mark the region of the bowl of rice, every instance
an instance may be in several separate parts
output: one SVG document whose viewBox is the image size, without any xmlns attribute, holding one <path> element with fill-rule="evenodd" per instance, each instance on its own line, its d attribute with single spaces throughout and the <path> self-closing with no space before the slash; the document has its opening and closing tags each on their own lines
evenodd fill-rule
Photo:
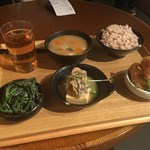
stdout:
<svg viewBox="0 0 150 150">
<path fill-rule="evenodd" d="M 96 36 L 98 42 L 105 50 L 106 48 L 107 53 L 111 56 L 117 58 L 121 58 L 134 51 L 138 50 L 142 45 L 144 41 L 142 35 L 137 31 L 133 29 L 128 25 L 121 25 L 113 24 L 106 27 L 106 28 L 99 31 L 98 32 Z"/>
</svg>

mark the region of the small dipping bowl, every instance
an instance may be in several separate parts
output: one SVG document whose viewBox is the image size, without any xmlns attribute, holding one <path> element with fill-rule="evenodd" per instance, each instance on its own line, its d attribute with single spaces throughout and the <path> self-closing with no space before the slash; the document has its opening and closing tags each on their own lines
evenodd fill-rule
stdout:
<svg viewBox="0 0 150 150">
<path fill-rule="evenodd" d="M 138 50 L 142 45 L 144 41 L 144 40 L 141 34 L 137 31 L 133 29 L 132 28 L 133 33 L 139 38 L 138 41 L 138 42 L 140 46 L 135 47 L 131 49 L 121 50 L 123 49 L 116 49 L 109 47 L 108 47 L 105 45 L 104 45 L 102 41 L 101 42 L 103 30 L 98 31 L 97 36 L 96 34 L 96 38 L 101 47 L 105 49 L 110 56 L 116 58 L 120 58 L 124 57 L 129 54 L 133 52 Z"/>
<path fill-rule="evenodd" d="M 127 87 L 131 92 L 139 97 L 144 98 L 142 99 L 150 100 L 150 92 L 147 91 L 139 88 L 134 85 L 130 79 L 128 74 L 128 70 L 127 72 L 126 70 L 124 78 L 125 82 L 125 83 Z"/>
<path fill-rule="evenodd" d="M 76 30 L 62 30 L 64 31 L 59 31 L 48 36 L 45 41 L 45 47 L 47 50 L 49 54 L 54 60 L 55 61 L 60 64 L 68 65 L 69 64 L 74 64 L 82 62 L 83 60 L 87 58 L 88 54 L 88 53 L 92 47 L 93 43 L 91 38 L 86 33 Z M 80 53 L 76 54 L 74 54 L 70 55 L 69 53 L 64 55 L 65 54 L 60 54 L 56 53 L 51 49 L 49 45 L 50 45 L 51 41 L 61 36 L 65 36 L 66 35 L 75 36 L 80 38 L 86 42 L 86 49 Z M 62 42 L 61 42 L 60 46 L 65 45 L 65 46 L 68 44 L 64 42 L 66 41 Z M 71 48 L 68 49 L 72 50 Z"/>
</svg>

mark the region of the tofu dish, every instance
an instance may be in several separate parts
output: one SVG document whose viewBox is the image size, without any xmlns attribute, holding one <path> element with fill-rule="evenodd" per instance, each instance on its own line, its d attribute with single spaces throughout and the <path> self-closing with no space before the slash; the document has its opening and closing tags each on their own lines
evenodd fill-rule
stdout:
<svg viewBox="0 0 150 150">
<path fill-rule="evenodd" d="M 87 73 L 86 71 L 81 69 L 77 67 L 74 67 L 72 70 L 71 74 L 67 77 L 66 86 L 65 85 L 66 91 L 66 101 L 73 104 L 87 104 L 93 97 L 93 92 L 94 94 L 95 96 L 96 94 L 96 86 L 97 86 L 95 82 L 91 82 L 93 83 L 88 82 L 89 76 L 88 78 Z"/>
</svg>

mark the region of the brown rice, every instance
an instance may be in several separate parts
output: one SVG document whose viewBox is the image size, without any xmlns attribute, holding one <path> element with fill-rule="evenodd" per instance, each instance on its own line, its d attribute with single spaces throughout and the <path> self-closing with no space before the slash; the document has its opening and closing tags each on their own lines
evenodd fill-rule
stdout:
<svg viewBox="0 0 150 150">
<path fill-rule="evenodd" d="M 140 46 L 138 42 L 138 37 L 133 33 L 132 28 L 127 25 L 123 26 L 124 25 L 111 24 L 113 25 L 109 25 L 104 31 L 103 29 L 102 38 L 101 40 L 105 46 L 115 49 L 119 49 L 126 50 L 131 49 L 135 47 Z"/>
</svg>

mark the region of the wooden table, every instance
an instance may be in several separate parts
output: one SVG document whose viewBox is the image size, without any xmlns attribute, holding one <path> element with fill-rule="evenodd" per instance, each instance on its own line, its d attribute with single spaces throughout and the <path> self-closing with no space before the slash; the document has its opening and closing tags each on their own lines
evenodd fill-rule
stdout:
<svg viewBox="0 0 150 150">
<path fill-rule="evenodd" d="M 40 82 L 46 95 L 44 105 L 38 114 L 28 120 L 17 123 L 12 123 L 1 118 L 0 119 L 0 147 L 13 146 L 13 145 L 22 144 L 27 145 L 24 143 L 36 142 L 31 144 L 30 148 L 32 149 L 33 144 L 36 148 L 37 142 L 41 141 L 45 143 L 48 141 L 52 148 L 70 146 L 74 144 L 78 145 L 84 143 L 89 142 L 86 146 L 95 139 L 102 139 L 99 137 L 108 137 L 105 135 L 111 135 L 106 143 L 101 141 L 104 145 L 101 147 L 104 149 L 109 148 L 118 142 L 111 141 L 116 138 L 122 139 L 123 134 L 130 133 L 138 128 L 137 124 L 140 124 L 150 122 L 150 102 L 142 99 L 132 94 L 127 88 L 123 80 L 124 71 L 133 63 L 141 60 L 143 56 L 149 55 L 150 46 L 149 39 L 150 31 L 149 26 L 142 22 L 138 19 L 125 13 L 108 6 L 87 2 L 76 0 L 70 0 L 77 14 L 73 15 L 57 17 L 51 7 L 47 7 L 47 0 L 37 0 L 32 2 L 20 3 L 0 8 L 0 14 L 5 14 L 0 16 L 0 26 L 9 21 L 21 19 L 30 21 L 34 27 L 34 32 L 36 40 L 44 40 L 48 35 L 60 30 L 69 29 L 75 29 L 83 31 L 92 36 L 93 38 L 94 45 L 90 54 L 86 60 L 81 62 L 95 66 L 103 71 L 108 78 L 113 77 L 116 88 L 113 94 L 91 107 L 78 111 L 76 111 L 61 104 L 54 98 L 49 88 L 50 80 L 54 72 L 62 66 L 52 60 L 44 49 L 40 54 L 37 49 L 38 64 L 38 68 L 34 71 L 28 74 L 16 73 L 7 54 L 0 55 L 0 84 L 2 85 L 14 79 L 36 77 L 37 81 Z M 107 55 L 107 54 L 97 43 L 94 37 L 99 30 L 111 24 L 116 24 L 114 23 L 123 25 L 128 24 L 141 33 L 144 38 L 144 47 L 141 48 L 139 52 L 135 52 L 121 59 L 114 59 Z M 0 40 L 3 44 L 2 36 Z"/>
</svg>

